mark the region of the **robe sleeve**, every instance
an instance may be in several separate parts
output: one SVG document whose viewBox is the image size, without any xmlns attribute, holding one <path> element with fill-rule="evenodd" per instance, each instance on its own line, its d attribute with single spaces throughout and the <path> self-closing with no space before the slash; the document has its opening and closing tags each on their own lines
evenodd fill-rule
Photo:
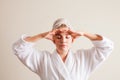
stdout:
<svg viewBox="0 0 120 80">
<path fill-rule="evenodd" d="M 99 65 L 104 61 L 105 61 L 105 59 L 109 56 L 113 49 L 113 42 L 105 37 L 103 36 L 102 35 L 103 39 L 102 40 L 94 41 L 92 41 L 93 45 L 94 45 L 91 49 L 85 50 L 79 50 L 80 56 L 79 57 L 81 61 L 82 69 L 84 70 L 82 70 L 85 74 L 89 74 L 90 73 Z"/>
<path fill-rule="evenodd" d="M 42 56 L 43 56 L 42 52 L 39 52 L 33 48 L 34 43 L 28 42 L 23 39 L 28 36 L 24 35 L 21 35 L 23 36 L 17 41 L 13 44 L 13 50 L 15 55 L 19 58 L 21 62 L 25 65 L 31 70 L 36 73 L 38 73 L 38 65 L 40 65 L 40 61 L 42 60 Z"/>
</svg>

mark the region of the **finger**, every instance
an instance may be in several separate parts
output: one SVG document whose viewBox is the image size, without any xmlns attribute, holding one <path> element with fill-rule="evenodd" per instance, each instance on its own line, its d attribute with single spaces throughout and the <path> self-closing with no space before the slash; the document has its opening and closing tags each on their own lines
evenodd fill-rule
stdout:
<svg viewBox="0 0 120 80">
<path fill-rule="evenodd" d="M 53 36 L 51 35 L 47 35 L 45 38 L 49 40 L 53 40 Z"/>
<path fill-rule="evenodd" d="M 68 34 L 72 35 L 74 32 L 70 30 L 68 30 Z"/>
<path fill-rule="evenodd" d="M 49 35 L 54 35 L 55 34 L 55 30 L 54 32 L 53 30 L 49 32 Z"/>
<path fill-rule="evenodd" d="M 56 34 L 59 30 L 60 31 L 59 29 L 54 29 L 53 31 L 52 29 L 52 34 Z"/>
<path fill-rule="evenodd" d="M 84 32 L 77 32 L 81 35 L 79 36 L 83 36 L 84 34 Z"/>
<path fill-rule="evenodd" d="M 84 32 L 81 32 L 81 35 L 84 36 Z"/>
</svg>

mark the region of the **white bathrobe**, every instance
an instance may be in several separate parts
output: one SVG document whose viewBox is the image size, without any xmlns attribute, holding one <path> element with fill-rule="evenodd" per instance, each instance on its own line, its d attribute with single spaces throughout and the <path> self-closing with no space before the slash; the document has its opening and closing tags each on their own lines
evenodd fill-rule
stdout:
<svg viewBox="0 0 120 80">
<path fill-rule="evenodd" d="M 91 72 L 102 62 L 106 59 L 111 52 L 113 48 L 113 43 L 109 40 L 107 38 L 103 37 L 103 40 L 99 41 L 92 41 L 92 42 L 94 46 L 90 49 L 81 49 L 77 51 L 74 53 L 70 50 L 66 59 L 65 62 L 63 62 L 56 50 L 52 53 L 51 53 L 47 51 L 39 51 L 39 52 L 33 48 L 34 43 L 26 42 L 24 39 L 25 36 L 21 38 L 15 43 L 14 42 L 13 49 L 15 54 L 20 60 L 23 64 L 27 66 L 30 70 L 34 72 L 40 76 L 41 80 L 87 80 Z"/>
</svg>

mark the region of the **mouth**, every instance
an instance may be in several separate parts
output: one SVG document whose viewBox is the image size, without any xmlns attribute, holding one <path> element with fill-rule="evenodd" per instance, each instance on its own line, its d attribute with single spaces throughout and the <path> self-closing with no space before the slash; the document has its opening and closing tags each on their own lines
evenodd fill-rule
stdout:
<svg viewBox="0 0 120 80">
<path fill-rule="evenodd" d="M 63 44 L 59 46 L 63 47 L 67 47 L 67 45 L 65 44 Z"/>
</svg>

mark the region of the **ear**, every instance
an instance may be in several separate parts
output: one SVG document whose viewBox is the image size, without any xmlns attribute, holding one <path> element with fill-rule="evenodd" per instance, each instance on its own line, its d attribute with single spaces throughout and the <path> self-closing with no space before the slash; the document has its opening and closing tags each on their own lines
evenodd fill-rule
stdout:
<svg viewBox="0 0 120 80">
<path fill-rule="evenodd" d="M 54 45 L 55 44 L 55 40 L 53 40 Z"/>
<path fill-rule="evenodd" d="M 74 37 L 72 37 L 72 42 L 73 42 L 78 38 L 80 37 L 78 36 Z"/>
<path fill-rule="evenodd" d="M 55 37 L 53 35 L 52 41 L 55 45 Z"/>
<path fill-rule="evenodd" d="M 75 40 L 76 39 L 72 37 L 72 44 Z"/>
<path fill-rule="evenodd" d="M 56 44 L 55 41 L 54 37 L 52 40 L 52 41 L 55 45 Z"/>
</svg>

